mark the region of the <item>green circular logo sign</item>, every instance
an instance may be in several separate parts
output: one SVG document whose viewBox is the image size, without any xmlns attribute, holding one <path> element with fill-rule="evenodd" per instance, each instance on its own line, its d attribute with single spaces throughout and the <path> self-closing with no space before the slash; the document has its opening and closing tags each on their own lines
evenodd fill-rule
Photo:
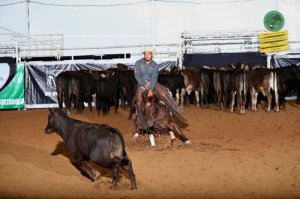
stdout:
<svg viewBox="0 0 300 199">
<path fill-rule="evenodd" d="M 282 29 L 284 25 L 284 18 L 282 14 L 280 12 L 276 11 L 271 11 L 267 13 L 264 18 L 264 25 L 267 30 L 272 31 L 278 31 Z"/>
</svg>

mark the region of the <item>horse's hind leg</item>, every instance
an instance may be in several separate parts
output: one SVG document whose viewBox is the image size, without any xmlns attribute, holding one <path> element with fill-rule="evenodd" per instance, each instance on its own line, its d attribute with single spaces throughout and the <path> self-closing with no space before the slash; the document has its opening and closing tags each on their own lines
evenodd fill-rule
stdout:
<svg viewBox="0 0 300 199">
<path fill-rule="evenodd" d="M 180 140 L 186 144 L 190 144 L 190 140 L 186 137 L 180 129 L 178 125 L 176 123 L 172 122 L 169 127 L 172 131 L 173 132 L 177 135 Z"/>
</svg>

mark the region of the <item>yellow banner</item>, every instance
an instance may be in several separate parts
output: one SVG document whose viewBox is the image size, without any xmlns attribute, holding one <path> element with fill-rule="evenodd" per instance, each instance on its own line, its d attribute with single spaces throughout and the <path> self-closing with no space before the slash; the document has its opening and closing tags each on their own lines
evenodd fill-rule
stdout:
<svg viewBox="0 0 300 199">
<path fill-rule="evenodd" d="M 276 47 L 279 46 L 288 45 L 288 41 L 279 41 L 281 42 L 276 42 L 266 43 L 260 44 L 260 48 Z"/>
<path fill-rule="evenodd" d="M 290 49 L 289 48 L 289 46 L 287 45 L 283 46 L 281 46 L 269 48 L 266 48 L 260 49 L 260 53 L 266 53 L 271 52 L 282 51 Z"/>
<path fill-rule="evenodd" d="M 283 41 L 283 40 L 287 41 L 288 39 L 288 35 L 284 35 L 284 36 L 273 37 L 267 38 L 261 38 L 260 41 L 262 43 L 272 42 L 279 41 Z"/>
<path fill-rule="evenodd" d="M 284 30 L 284 31 L 273 32 L 269 32 L 261 33 L 259 35 L 260 39 L 269 37 L 273 37 L 278 36 L 287 35 L 288 34 L 288 30 Z"/>
</svg>

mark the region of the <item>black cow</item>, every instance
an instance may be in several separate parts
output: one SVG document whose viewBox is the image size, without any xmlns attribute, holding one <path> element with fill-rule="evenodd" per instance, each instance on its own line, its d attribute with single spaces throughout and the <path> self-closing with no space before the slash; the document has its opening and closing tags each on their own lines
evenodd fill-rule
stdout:
<svg viewBox="0 0 300 199">
<path fill-rule="evenodd" d="M 213 74 L 215 70 L 211 69 L 204 68 L 200 68 L 199 71 L 199 78 L 200 100 L 201 107 L 207 107 L 209 103 L 209 96 L 213 95 Z"/>
<path fill-rule="evenodd" d="M 217 104 L 217 108 L 220 110 L 221 110 L 221 106 L 223 98 L 224 91 L 223 90 L 222 82 L 222 78 L 224 71 L 219 70 L 215 70 L 213 74 L 213 85 L 215 93 L 216 100 L 215 98 L 215 100 Z M 224 102 L 223 103 L 224 105 Z"/>
<path fill-rule="evenodd" d="M 300 65 L 297 65 L 295 70 L 296 70 L 296 71 L 297 76 L 296 74 L 297 85 L 296 89 L 297 93 L 297 103 L 300 104 Z"/>
<path fill-rule="evenodd" d="M 282 108 L 285 109 L 285 97 L 289 91 L 296 91 L 297 93 L 298 101 L 300 98 L 299 99 L 300 93 L 300 69 L 299 67 L 295 65 L 293 65 L 286 67 L 272 69 L 278 74 L 279 83 L 278 88 L 279 99 L 279 102 Z"/>
<path fill-rule="evenodd" d="M 99 78 L 98 76 L 94 75 L 92 71 L 79 71 L 80 75 L 80 82 L 82 86 L 81 87 L 81 93 L 82 101 L 88 103 L 89 110 L 92 111 L 92 103 L 93 99 L 92 94 L 93 96 L 96 92 L 96 82 Z"/>
<path fill-rule="evenodd" d="M 120 89 L 120 95 L 122 106 L 124 109 L 126 107 L 126 103 L 130 110 L 129 109 L 129 114 L 128 119 L 131 121 L 134 110 L 134 100 L 137 84 L 137 82 L 134 75 L 134 71 L 132 70 L 120 70 L 119 68 Z"/>
<path fill-rule="evenodd" d="M 233 82 L 232 79 L 233 68 L 231 67 L 223 67 L 218 70 L 215 70 L 213 74 L 213 83 L 215 95 L 215 100 L 217 104 L 217 107 L 220 111 L 222 107 L 222 104 L 225 111 L 228 109 L 230 102 L 230 97 L 232 89 Z"/>
<path fill-rule="evenodd" d="M 184 88 L 184 78 L 180 72 L 174 67 L 175 68 L 172 68 L 171 72 L 161 71 L 158 77 L 158 82 L 168 88 L 172 94 L 173 98 L 176 98 L 176 101 L 178 105 L 183 106 L 183 101 L 180 100 L 180 96 Z"/>
<path fill-rule="evenodd" d="M 232 90 L 233 81 L 232 79 L 233 69 L 229 68 L 222 71 L 221 76 L 222 89 L 223 93 L 222 94 L 222 99 L 225 111 L 226 110 L 228 110 L 230 103 L 230 97 Z"/>
<path fill-rule="evenodd" d="M 62 73 L 60 73 L 56 78 L 55 80 L 57 92 L 57 97 L 59 108 L 60 109 L 62 109 L 63 104 L 63 102 L 69 111 L 71 106 L 69 96 L 68 94 L 69 92 L 69 75 Z"/>
<path fill-rule="evenodd" d="M 89 176 L 92 181 L 96 180 L 98 177 L 94 168 L 89 164 L 89 160 L 103 167 L 111 169 L 113 173 L 112 182 L 112 189 L 116 188 L 120 168 L 124 168 L 127 172 L 131 182 L 131 189 L 136 189 L 136 183 L 131 161 L 128 158 L 125 149 L 124 139 L 118 129 L 109 126 L 105 124 L 97 124 L 87 123 L 67 117 L 62 111 L 49 109 L 48 123 L 45 129 L 45 133 L 49 134 L 55 132 L 63 138 L 64 142 L 72 154 L 75 159 L 75 165 L 83 172 Z"/>
<path fill-rule="evenodd" d="M 59 74 L 56 78 L 56 83 L 58 96 L 57 96 L 60 110 L 62 107 L 62 103 L 64 102 L 68 111 L 70 112 L 71 110 L 72 103 L 74 103 L 74 107 L 76 107 L 77 111 L 77 113 L 81 111 L 82 109 L 82 105 L 81 86 L 82 86 L 79 73 L 78 75 L 76 71 L 67 71 Z"/>
<path fill-rule="evenodd" d="M 228 109 L 230 102 L 230 98 L 233 82 L 231 76 L 232 78 L 232 73 L 234 69 L 232 66 L 224 66 L 226 67 L 222 67 L 219 69 L 215 69 L 213 73 L 213 84 L 215 99 L 214 99 L 217 105 L 217 107 L 220 111 L 222 107 L 223 107 L 225 111 Z"/>
<path fill-rule="evenodd" d="M 64 101 L 66 106 L 69 112 L 71 108 L 71 104 L 74 103 L 74 107 L 77 109 L 77 113 L 81 112 L 82 111 L 84 107 L 83 103 L 85 100 L 88 104 L 90 110 L 92 110 L 92 96 L 95 92 L 96 91 L 95 86 L 95 84 L 97 77 L 94 75 L 89 71 L 67 71 L 60 73 L 56 78 L 56 83 L 58 96 L 57 96 L 60 110 L 62 108 L 62 104 Z"/>
<path fill-rule="evenodd" d="M 114 106 L 114 112 L 117 113 L 119 105 L 120 82 L 118 71 L 117 69 L 108 69 L 105 73 L 101 73 L 101 77 L 100 75 L 99 78 L 96 82 L 96 108 L 99 115 L 100 113 L 101 109 L 104 116 L 108 114 L 112 103 Z"/>
</svg>

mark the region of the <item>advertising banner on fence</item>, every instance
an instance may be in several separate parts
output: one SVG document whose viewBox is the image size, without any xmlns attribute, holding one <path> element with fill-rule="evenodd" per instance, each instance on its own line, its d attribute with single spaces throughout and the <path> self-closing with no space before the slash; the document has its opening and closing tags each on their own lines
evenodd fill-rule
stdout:
<svg viewBox="0 0 300 199">
<path fill-rule="evenodd" d="M 0 63 L 0 109 L 13 109 L 24 108 L 24 65 L 22 64 L 14 64 Z"/>
<path fill-rule="evenodd" d="M 98 71 L 101 70 L 105 70 L 108 68 L 112 67 L 112 64 L 97 64 L 93 63 L 67 64 L 57 64 L 49 63 L 49 64 L 41 62 L 42 63 L 27 63 L 25 66 L 25 108 L 51 108 L 58 107 L 57 100 L 57 95 L 55 81 L 57 75 L 64 71 L 92 70 Z M 166 62 L 159 64 L 160 69 L 162 69 L 175 66 L 175 62 Z M 133 68 L 133 64 L 128 67 Z"/>
<path fill-rule="evenodd" d="M 92 70 L 105 70 L 108 66 L 97 64 L 60 64 L 48 65 L 44 63 L 39 64 L 26 64 L 25 67 L 25 108 L 43 108 L 58 107 L 57 102 L 57 94 L 56 90 L 55 79 L 57 75 L 64 71 Z"/>
</svg>

